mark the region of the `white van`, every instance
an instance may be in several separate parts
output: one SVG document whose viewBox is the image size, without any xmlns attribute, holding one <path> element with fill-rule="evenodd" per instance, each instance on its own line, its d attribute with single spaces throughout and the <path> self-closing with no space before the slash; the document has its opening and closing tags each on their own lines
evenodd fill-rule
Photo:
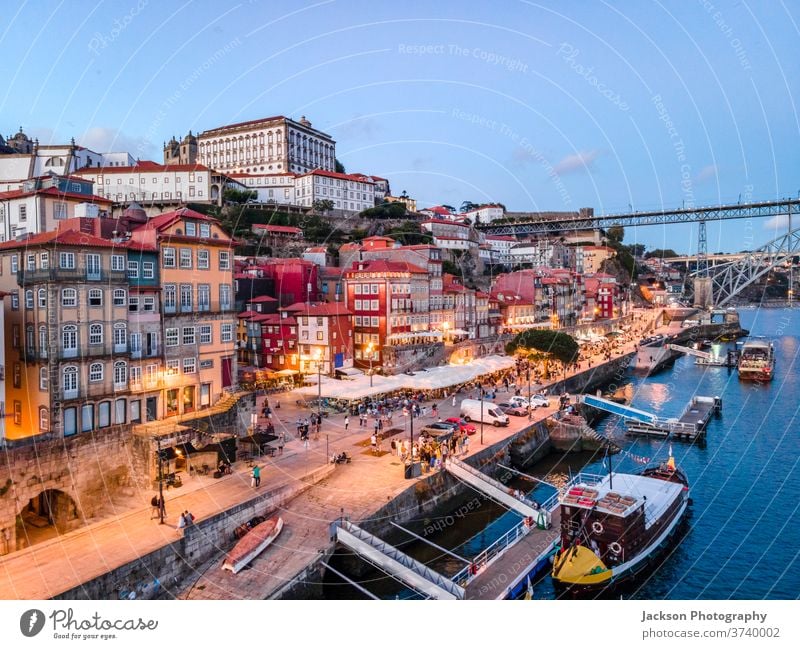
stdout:
<svg viewBox="0 0 800 649">
<path fill-rule="evenodd" d="M 483 423 L 489 423 L 496 427 L 509 425 L 509 419 L 507 415 L 501 411 L 499 407 L 493 403 L 484 401 L 481 408 L 482 401 L 473 399 L 465 399 L 461 401 L 460 414 L 468 423 L 473 421 L 477 422 L 481 422 L 481 409 L 483 412 Z"/>
</svg>

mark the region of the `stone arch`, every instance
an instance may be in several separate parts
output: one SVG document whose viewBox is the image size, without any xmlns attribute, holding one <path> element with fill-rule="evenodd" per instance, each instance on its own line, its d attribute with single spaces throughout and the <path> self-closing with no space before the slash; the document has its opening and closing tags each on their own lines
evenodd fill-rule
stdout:
<svg viewBox="0 0 800 649">
<path fill-rule="evenodd" d="M 72 496 L 66 491 L 58 489 L 49 488 L 40 490 L 27 501 L 18 512 L 16 523 L 16 549 L 21 549 L 71 531 L 83 525 L 78 505 Z"/>
</svg>

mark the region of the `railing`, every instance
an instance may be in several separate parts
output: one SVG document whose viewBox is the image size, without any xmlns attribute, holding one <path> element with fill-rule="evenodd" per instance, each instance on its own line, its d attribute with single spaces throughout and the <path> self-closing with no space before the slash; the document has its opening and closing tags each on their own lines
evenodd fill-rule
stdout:
<svg viewBox="0 0 800 649">
<path fill-rule="evenodd" d="M 76 347 L 65 348 L 59 347 L 57 355 L 58 359 L 70 359 L 87 358 L 102 357 L 123 354 L 127 354 L 128 350 L 127 344 L 113 344 L 103 343 L 97 345 L 83 344 Z M 43 358 L 47 357 L 39 355 Z"/>
<path fill-rule="evenodd" d="M 491 544 L 481 552 L 473 558 L 471 564 L 465 567 L 452 577 L 452 581 L 465 588 L 471 581 L 477 577 L 477 573 L 497 559 L 520 540 L 529 530 L 524 521 L 520 521 L 517 525 Z"/>
<path fill-rule="evenodd" d="M 17 272 L 17 283 L 21 286 L 31 283 L 47 281 L 116 281 L 125 282 L 128 280 L 126 271 L 120 270 L 91 270 L 83 267 L 69 269 L 61 268 L 54 268 L 30 270 L 21 270 Z"/>
</svg>

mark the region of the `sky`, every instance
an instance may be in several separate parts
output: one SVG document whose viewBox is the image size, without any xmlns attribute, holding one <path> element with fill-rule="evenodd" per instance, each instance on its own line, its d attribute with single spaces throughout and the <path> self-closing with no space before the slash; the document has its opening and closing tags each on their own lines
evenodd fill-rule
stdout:
<svg viewBox="0 0 800 649">
<path fill-rule="evenodd" d="M 230 123 L 281 114 L 298 119 L 302 115 L 337 140 L 337 156 L 348 169 L 389 178 L 394 195 L 406 190 L 420 206 L 498 201 L 515 211 L 595 209 L 596 214 L 800 197 L 800 117 L 798 113 L 800 4 L 783 0 L 756 2 L 709 0 L 603 2 L 590 0 L 465 2 L 325 0 L 317 2 L 124 0 L 99 2 L 72 0 L 5 3 L 0 35 L 4 84 L 0 85 L 0 132 L 7 136 L 22 127 L 45 143 L 77 142 L 98 151 L 126 150 L 140 159 L 162 160 L 162 143 L 170 138 Z M 755 248 L 785 231 L 784 220 L 709 223 L 708 252 Z M 697 227 L 674 225 L 627 228 L 624 242 L 695 253 Z"/>
</svg>

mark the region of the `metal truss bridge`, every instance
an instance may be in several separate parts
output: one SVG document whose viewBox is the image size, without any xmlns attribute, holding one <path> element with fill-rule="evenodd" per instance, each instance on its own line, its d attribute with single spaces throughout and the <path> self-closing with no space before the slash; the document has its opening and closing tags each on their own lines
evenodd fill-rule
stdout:
<svg viewBox="0 0 800 649">
<path fill-rule="evenodd" d="M 627 227 L 687 223 L 702 223 L 721 220 L 764 218 L 800 213 L 800 198 L 775 201 L 741 204 L 686 208 L 672 210 L 633 212 L 619 214 L 589 215 L 588 212 L 522 216 L 518 217 L 512 222 L 482 224 L 475 226 L 488 234 L 522 236 L 554 234 L 577 230 L 589 230 L 619 226 Z"/>
</svg>

